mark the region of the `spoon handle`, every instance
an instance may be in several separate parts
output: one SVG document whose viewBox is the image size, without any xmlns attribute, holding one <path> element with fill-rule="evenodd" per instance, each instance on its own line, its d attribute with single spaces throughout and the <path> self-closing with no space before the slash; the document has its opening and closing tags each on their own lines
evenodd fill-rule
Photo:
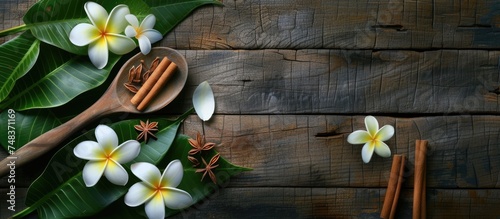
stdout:
<svg viewBox="0 0 500 219">
<path fill-rule="evenodd" d="M 74 133 L 82 127 L 83 127 L 94 119 L 113 112 L 117 109 L 111 104 L 103 104 L 104 101 L 97 101 L 96 103 L 72 119 L 61 125 L 41 135 L 29 142 L 1 161 L 0 162 L 0 177 L 4 176 L 9 172 L 11 168 L 18 168 L 24 164 L 42 155 L 52 149 L 56 147 L 65 139 L 70 135 Z"/>
</svg>

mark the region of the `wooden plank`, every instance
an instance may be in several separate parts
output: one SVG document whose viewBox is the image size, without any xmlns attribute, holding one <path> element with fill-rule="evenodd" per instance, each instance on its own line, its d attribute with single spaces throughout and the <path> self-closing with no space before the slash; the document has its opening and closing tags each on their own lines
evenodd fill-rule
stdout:
<svg viewBox="0 0 500 219">
<path fill-rule="evenodd" d="M 364 116 L 304 115 L 251 115 L 247 116 L 229 115 L 216 115 L 206 124 L 207 139 L 220 144 L 217 148 L 223 156 L 236 164 L 255 169 L 241 175 L 231 182 L 234 186 L 243 187 L 253 186 L 302 187 L 387 187 L 392 159 L 374 156 L 369 164 L 364 164 L 361 159 L 361 145 L 351 145 L 346 140 L 348 134 L 355 130 L 364 129 Z M 408 170 L 405 174 L 404 187 L 412 187 L 415 143 L 415 139 L 424 139 L 429 141 L 427 160 L 427 186 L 435 188 L 500 188 L 500 129 L 500 116 L 441 116 L 410 118 L 398 118 L 377 116 L 381 125 L 390 124 L 396 128 L 396 135 L 387 142 L 394 154 L 405 154 L 408 158 Z M 46 165 L 43 160 L 39 160 L 36 165 L 16 169 L 16 186 L 26 187 Z M 195 137 L 196 132 L 201 130 L 201 121 L 193 114 L 184 122 L 182 133 Z M 63 171 L 74 166 L 74 162 L 83 162 L 69 153 L 68 158 L 49 167 Z M 8 187 L 7 178 L 2 178 L 0 182 L 0 187 Z M 221 172 L 219 177 L 225 177 L 227 173 Z M 45 162 L 51 157 L 47 154 Z"/>
<path fill-rule="evenodd" d="M 370 1 L 366 0 L 341 0 L 337 1 L 321 0 L 308 1 L 294 0 L 286 1 L 264 0 L 253 0 L 249 1 L 224 1 L 224 7 L 214 6 L 205 6 L 196 11 L 178 26 L 159 44 L 181 49 L 242 49 L 275 48 L 301 49 L 306 48 L 380 49 L 393 49 L 472 48 L 500 49 L 500 42 L 497 41 L 499 29 L 498 18 L 500 5 L 495 0 L 479 1 L 435 0 L 407 1 L 395 0 Z M 0 6 L 4 21 L 0 26 L 0 30 L 20 25 L 26 11 L 36 0 L 10 0 Z M 2 43 L 6 39 L 0 39 Z"/>
<path fill-rule="evenodd" d="M 225 187 L 217 191 L 211 196 L 189 209 L 185 210 L 172 218 L 200 218 L 204 217 L 217 218 L 329 218 L 379 218 L 385 192 L 385 188 L 317 188 L 249 187 L 245 188 Z M 500 215 L 500 211 L 497 207 L 500 203 L 500 190 L 496 189 L 477 190 L 473 189 L 428 189 L 427 209 L 429 218 L 472 218 L 476 217 L 489 218 L 495 218 Z M 411 218 L 411 212 L 413 189 L 403 189 L 397 211 L 397 218 Z M 25 207 L 24 200 L 26 189 L 17 189 L 16 213 Z M 3 200 L 0 204 L 0 215 L 6 218 L 14 213 L 6 208 L 10 205 Z M 0 189 L 1 194 L 8 193 L 6 189 Z"/>
<path fill-rule="evenodd" d="M 224 188 L 202 203 L 178 215 L 173 218 L 197 218 L 209 216 L 216 218 L 379 218 L 386 189 L 360 188 L 291 188 L 271 187 L 269 188 Z M 427 203 L 427 218 L 472 218 L 476 217 L 495 218 L 500 215 L 500 211 L 497 207 L 500 202 L 500 190 L 463 190 L 455 189 L 449 190 L 429 189 Z M 399 201 L 396 218 L 411 218 L 413 190 L 403 190 Z"/>
<path fill-rule="evenodd" d="M 499 62 L 500 51 L 472 50 L 440 50 L 423 52 L 399 50 L 378 51 L 366 50 L 325 50 L 308 49 L 304 50 L 236 50 L 232 51 L 218 50 L 214 51 L 182 50 L 188 61 L 190 78 L 186 87 L 186 93 L 178 104 L 183 105 L 185 110 L 191 105 L 190 98 L 196 86 L 206 80 L 212 84 L 217 104 L 216 113 L 223 114 L 329 114 L 399 113 L 406 114 L 415 113 L 419 114 L 484 113 L 498 113 L 500 109 L 499 92 L 500 79 Z"/>
<path fill-rule="evenodd" d="M 418 1 L 386 0 L 379 1 L 359 0 L 341 0 L 337 1 L 321 0 L 306 1 L 296 0 L 285 1 L 265 0 L 252 0 L 248 1 L 224 1 L 225 7 L 205 7 L 190 16 L 170 34 L 161 44 L 186 49 L 246 49 L 269 48 L 288 48 L 301 49 L 305 48 L 394 49 L 467 48 L 499 48 L 498 37 L 498 18 L 500 5 L 495 1 L 424 0 Z"/>
<path fill-rule="evenodd" d="M 206 129 L 208 139 L 223 145 L 217 148 L 231 161 L 242 166 L 254 168 L 251 172 L 245 173 L 234 181 L 236 186 L 261 186 L 332 187 L 385 187 L 388 181 L 392 159 L 384 158 L 374 155 L 370 164 L 364 164 L 361 159 L 361 145 L 351 145 L 346 140 L 348 134 L 355 130 L 365 129 L 363 116 L 297 115 L 238 116 L 226 115 L 214 117 Z M 406 180 L 402 186 L 413 187 L 413 174 L 415 143 L 416 138 L 430 141 L 427 157 L 427 186 L 438 188 L 500 188 L 500 161 L 496 158 L 500 157 L 500 118 L 496 116 L 436 116 L 432 117 L 406 118 L 378 117 L 380 125 L 390 124 L 396 128 L 396 135 L 387 142 L 394 154 L 405 154 L 408 158 L 408 171 L 404 173 Z M 201 130 L 199 118 L 191 117 L 185 121 L 183 132 L 191 136 Z"/>
</svg>

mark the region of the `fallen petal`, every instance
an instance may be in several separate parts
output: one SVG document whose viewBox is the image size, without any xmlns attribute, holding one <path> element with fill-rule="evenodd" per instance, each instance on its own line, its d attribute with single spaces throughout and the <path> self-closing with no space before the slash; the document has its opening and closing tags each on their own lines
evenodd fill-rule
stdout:
<svg viewBox="0 0 500 219">
<path fill-rule="evenodd" d="M 193 96 L 193 104 L 196 112 L 200 118 L 204 121 L 206 121 L 210 119 L 214 112 L 215 108 L 215 101 L 213 92 L 208 82 L 204 80 L 195 90 Z"/>
</svg>

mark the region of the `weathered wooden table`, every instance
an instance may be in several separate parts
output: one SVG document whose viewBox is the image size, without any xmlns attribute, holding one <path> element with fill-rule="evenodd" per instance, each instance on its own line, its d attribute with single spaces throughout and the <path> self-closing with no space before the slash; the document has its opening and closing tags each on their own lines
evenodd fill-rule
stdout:
<svg viewBox="0 0 500 219">
<path fill-rule="evenodd" d="M 190 97 L 196 85 L 205 80 L 210 82 L 216 96 L 216 115 L 207 125 L 208 140 L 221 143 L 218 149 L 230 162 L 255 169 L 234 178 L 213 196 L 178 217 L 241 218 L 379 218 L 386 190 L 392 159 L 375 156 L 368 165 L 361 161 L 361 145 L 351 145 L 346 141 L 348 133 L 364 128 L 363 118 L 367 115 L 375 115 L 381 123 L 395 126 L 396 135 L 387 142 L 394 154 L 404 154 L 409 158 L 397 214 L 399 218 L 410 218 L 412 212 L 415 139 L 429 140 L 427 175 L 427 218 L 500 218 L 500 39 L 500 4 L 496 1 L 420 0 L 415 1 L 391 0 L 308 0 L 225 0 L 224 7 L 206 6 L 197 10 L 156 45 L 177 48 L 187 57 L 190 74 L 186 88 L 175 104 L 182 110 L 169 109 L 176 114 L 190 106 Z M 23 14 L 35 0 L 4 0 L 0 3 L 1 29 L 21 24 Z M 18 171 L 19 186 L 17 208 L 22 209 L 26 188 L 40 172 L 48 157 L 38 160 L 40 168 L 23 168 Z M 193 114 L 184 124 L 182 132 L 193 136 L 202 124 Z M 6 178 L 0 180 L 1 194 L 6 194 Z M 1 216 L 12 214 L 2 207 Z"/>
</svg>

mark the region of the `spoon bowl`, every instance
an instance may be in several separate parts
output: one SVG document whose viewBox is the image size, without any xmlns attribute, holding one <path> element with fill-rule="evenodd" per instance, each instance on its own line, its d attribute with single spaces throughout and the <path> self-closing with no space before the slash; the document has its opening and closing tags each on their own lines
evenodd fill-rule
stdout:
<svg viewBox="0 0 500 219">
<path fill-rule="evenodd" d="M 183 88 L 187 80 L 188 72 L 187 62 L 182 54 L 175 50 L 165 47 L 155 47 L 146 55 L 139 53 L 130 58 L 120 69 L 116 79 L 113 83 L 117 83 L 114 87 L 116 88 L 117 100 L 125 112 L 138 113 L 150 113 L 162 109 L 176 98 Z M 140 65 L 142 59 L 147 66 L 157 57 L 162 58 L 165 56 L 178 66 L 176 71 L 158 94 L 149 104 L 147 108 L 142 111 L 137 110 L 135 106 L 130 101 L 134 95 L 134 94 L 126 89 L 123 85 L 128 79 L 128 72 L 131 67 Z"/>
<path fill-rule="evenodd" d="M 163 108 L 173 101 L 182 90 L 187 80 L 188 72 L 187 62 L 184 57 L 177 51 L 173 49 L 165 47 L 157 47 L 152 49 L 150 53 L 146 55 L 140 53 L 135 55 L 126 62 L 120 69 L 115 78 L 101 98 L 86 110 L 67 122 L 37 137 L 0 162 L 0 177 L 4 176 L 8 173 L 9 169 L 8 163 L 15 160 L 16 168 L 40 156 L 50 150 L 58 146 L 63 140 L 83 127 L 90 122 L 100 117 L 118 112 L 143 114 L 157 111 Z M 177 65 L 177 69 L 172 76 L 156 96 L 143 111 L 139 111 L 130 101 L 134 94 L 125 88 L 124 85 L 128 80 L 130 67 L 140 65 L 141 59 L 147 65 L 153 61 L 156 57 L 163 58 L 165 56 Z"/>
</svg>

